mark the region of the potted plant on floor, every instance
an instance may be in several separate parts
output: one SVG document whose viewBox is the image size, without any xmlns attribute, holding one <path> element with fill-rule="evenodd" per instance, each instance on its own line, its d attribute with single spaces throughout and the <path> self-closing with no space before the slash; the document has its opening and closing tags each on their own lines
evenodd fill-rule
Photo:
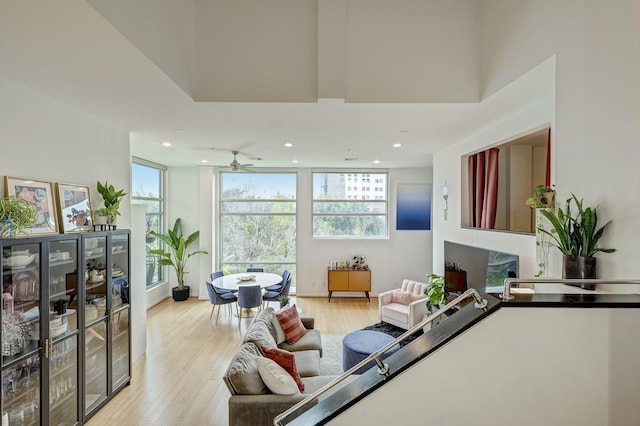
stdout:
<svg viewBox="0 0 640 426">
<path fill-rule="evenodd" d="M 599 252 L 612 253 L 616 249 L 596 247 L 610 221 L 598 228 L 598 217 L 596 208 L 583 207 L 583 199 L 579 199 L 572 193 L 571 198 L 567 199 L 564 210 L 545 209 L 541 213 L 551 223 L 551 230 L 547 230 L 541 226 L 537 226 L 540 232 L 550 237 L 550 243 L 559 249 L 563 255 L 563 278 L 584 279 L 591 279 L 596 278 L 596 259 L 594 255 Z M 583 288 L 593 290 L 595 285 L 582 283 L 578 286 Z M 571 203 L 576 203 L 577 212 L 572 212 Z"/>
<path fill-rule="evenodd" d="M 283 308 L 288 305 L 289 305 L 290 301 L 290 297 L 285 295 L 282 295 L 277 298 L 279 302 L 279 306 L 281 310 Z"/>
<path fill-rule="evenodd" d="M 185 238 L 183 234 L 181 217 L 175 220 L 173 228 L 167 231 L 167 234 L 161 234 L 154 231 L 150 231 L 150 235 L 157 237 L 164 245 L 163 249 L 150 250 L 150 254 L 161 256 L 158 262 L 161 265 L 171 266 L 175 270 L 178 285 L 172 289 L 172 296 L 175 301 L 186 301 L 190 294 L 190 287 L 184 284 L 184 277 L 188 272 L 186 266 L 189 259 L 196 254 L 207 254 L 207 251 L 201 250 L 189 252 L 187 248 L 199 238 L 199 231 L 195 231 Z"/>
<path fill-rule="evenodd" d="M 453 285 L 445 282 L 445 278 L 443 275 L 433 274 L 426 274 L 429 279 L 427 286 L 424 291 L 424 294 L 428 296 L 426 303 L 427 309 L 425 316 L 426 318 L 441 307 L 447 304 L 448 300 L 449 292 L 447 289 L 453 287 Z M 435 325 L 443 320 L 451 313 L 447 312 L 444 316 L 431 323 L 431 326 Z M 426 327 L 425 332 L 429 327 Z"/>
<path fill-rule="evenodd" d="M 8 196 L 0 199 L 0 238 L 13 238 L 22 233 L 28 228 L 35 224 L 38 218 L 38 212 L 35 205 L 23 199 L 12 196 Z"/>
<path fill-rule="evenodd" d="M 120 214 L 119 209 L 121 200 L 127 195 L 123 190 L 116 190 L 114 186 L 109 184 L 106 180 L 104 184 L 99 181 L 97 183 L 97 189 L 103 199 L 104 207 L 96 210 L 96 224 L 108 224 L 115 225 L 117 222 L 117 218 Z"/>
</svg>

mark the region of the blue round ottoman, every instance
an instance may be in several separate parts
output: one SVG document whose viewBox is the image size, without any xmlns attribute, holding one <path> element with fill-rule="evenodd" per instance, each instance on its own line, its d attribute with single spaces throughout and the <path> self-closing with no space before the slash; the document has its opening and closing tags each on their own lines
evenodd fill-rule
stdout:
<svg viewBox="0 0 640 426">
<path fill-rule="evenodd" d="M 359 330 L 347 334 L 343 339 L 343 371 L 347 371 L 376 351 L 395 339 L 386 333 L 370 330 Z M 398 343 L 382 354 L 380 358 L 383 359 L 396 352 L 400 347 Z M 355 374 L 361 374 L 376 364 L 372 361 L 356 371 Z"/>
</svg>

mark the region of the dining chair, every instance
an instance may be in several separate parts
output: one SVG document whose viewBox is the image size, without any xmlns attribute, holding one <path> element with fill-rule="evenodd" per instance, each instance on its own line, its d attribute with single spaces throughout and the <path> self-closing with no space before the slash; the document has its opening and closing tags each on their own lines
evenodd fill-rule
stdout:
<svg viewBox="0 0 640 426">
<path fill-rule="evenodd" d="M 269 286 L 265 287 L 266 292 L 267 291 L 280 291 L 284 285 L 285 285 L 287 280 L 290 279 L 290 271 L 286 269 L 285 269 L 282 274 L 282 281 L 276 284 Z"/>
<path fill-rule="evenodd" d="M 237 293 L 237 300 L 240 311 L 238 315 L 239 321 L 243 316 L 243 311 L 248 309 L 257 308 L 261 307 L 262 303 L 262 290 L 260 285 L 241 285 Z"/>
<path fill-rule="evenodd" d="M 264 272 L 264 268 L 260 267 L 250 267 L 245 271 L 250 272 Z"/>
<path fill-rule="evenodd" d="M 289 294 L 291 283 L 291 277 L 289 273 L 285 282 L 281 289 L 275 291 L 267 290 L 262 297 L 263 302 L 267 304 L 271 301 L 280 301 L 277 299 L 281 296 L 288 296 Z M 285 272 L 289 272 L 286 269 Z M 284 271 L 283 276 L 284 278 Z"/>
<path fill-rule="evenodd" d="M 215 286 L 210 282 L 206 280 L 206 285 L 209 296 L 210 303 L 212 304 L 212 308 L 210 316 L 210 321 L 216 306 L 218 306 L 218 310 L 216 318 L 216 324 L 217 326 L 220 310 L 222 305 L 228 305 L 230 314 L 231 312 L 231 308 L 230 304 L 237 302 L 238 299 L 235 294 L 230 292 Z"/>
<path fill-rule="evenodd" d="M 210 274 L 211 280 L 212 281 L 225 275 L 223 271 L 215 271 Z M 224 292 L 232 293 L 235 291 L 233 290 L 224 288 L 217 286 L 215 286 L 219 291 Z"/>
</svg>

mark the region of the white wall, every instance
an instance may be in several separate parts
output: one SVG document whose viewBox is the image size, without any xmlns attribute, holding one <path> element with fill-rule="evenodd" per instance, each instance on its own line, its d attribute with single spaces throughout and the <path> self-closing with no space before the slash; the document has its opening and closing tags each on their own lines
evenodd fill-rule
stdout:
<svg viewBox="0 0 640 426">
<path fill-rule="evenodd" d="M 131 175 L 128 131 L 51 99 L 25 87 L 0 77 L 0 145 L 0 172 L 3 176 L 26 177 L 55 182 L 62 182 L 86 185 L 92 189 L 91 198 L 93 209 L 103 206 L 101 197 L 96 190 L 96 182 L 107 180 L 117 188 L 123 188 L 129 195 Z M 128 228 L 130 221 L 130 204 L 128 195 L 121 206 L 120 228 Z"/>
<path fill-rule="evenodd" d="M 438 193 L 446 182 L 449 189 L 449 213 L 446 222 L 442 213 L 443 202 L 441 197 L 434 197 L 433 211 L 434 271 L 442 273 L 444 269 L 443 249 L 445 240 L 516 254 L 520 256 L 520 276 L 531 277 L 536 274 L 535 237 L 532 235 L 466 228 L 461 227 L 462 216 L 461 201 L 466 195 L 461 192 L 462 156 L 471 152 L 497 145 L 518 135 L 542 128 L 554 122 L 554 88 L 555 60 L 551 58 L 524 76 L 510 84 L 484 101 L 483 108 L 494 110 L 504 110 L 506 105 L 511 105 L 510 113 L 497 116 L 489 116 L 484 128 L 462 140 L 434 154 L 434 192 Z"/>
<path fill-rule="evenodd" d="M 526 73 L 542 60 L 552 55 L 556 57 L 555 82 L 555 111 L 548 111 L 555 123 L 552 129 L 554 183 L 558 192 L 556 200 L 563 201 L 572 193 L 584 198 L 588 205 L 598 206 L 599 218 L 604 221 L 613 220 L 602 241 L 602 246 L 617 248 L 616 254 L 598 254 L 599 277 L 634 278 L 638 276 L 636 262 L 640 224 L 637 218 L 640 214 L 640 130 L 636 124 L 640 111 L 640 85 L 636 84 L 640 71 L 640 56 L 638 51 L 640 3 L 634 0 L 557 2 L 552 0 L 531 0 L 516 2 L 485 0 L 479 3 L 481 22 L 481 55 L 484 93 L 495 93 L 507 83 Z M 551 254 L 556 255 L 555 276 L 559 276 L 558 252 L 554 249 Z M 476 141 L 475 148 L 489 141 Z"/>
<path fill-rule="evenodd" d="M 589 426 L 637 424 L 640 413 L 640 407 L 637 403 L 640 390 L 640 313 L 638 309 L 504 308 L 487 318 L 393 380 L 332 421 L 330 425 L 384 424 L 423 425 L 428 418 L 428 424 L 449 425 L 487 424 L 496 425 L 578 425 Z"/>
<path fill-rule="evenodd" d="M 315 240 L 311 238 L 311 169 L 300 168 L 298 174 L 297 273 L 295 285 L 298 296 L 327 296 L 327 268 L 331 260 L 341 260 L 364 254 L 372 271 L 372 294 L 376 295 L 389 289 L 398 288 L 404 278 L 426 281 L 426 274 L 432 271 L 432 231 L 395 231 L 396 188 L 398 183 L 431 183 L 431 169 L 394 169 L 389 171 L 389 238 L 380 240 Z M 193 272 L 186 277 L 191 287 L 191 295 L 207 299 L 204 282 L 216 267 L 216 249 L 213 245 L 218 216 L 214 208 L 215 169 L 210 167 L 190 168 L 170 168 L 169 173 L 169 223 L 182 216 L 186 231 L 192 232 L 196 229 L 200 230 L 200 249 L 209 251 L 209 255 L 193 257 L 188 270 Z M 335 292 L 334 296 L 363 297 L 361 293 L 343 293 Z M 170 273 L 169 278 L 175 282 L 175 278 Z"/>
</svg>

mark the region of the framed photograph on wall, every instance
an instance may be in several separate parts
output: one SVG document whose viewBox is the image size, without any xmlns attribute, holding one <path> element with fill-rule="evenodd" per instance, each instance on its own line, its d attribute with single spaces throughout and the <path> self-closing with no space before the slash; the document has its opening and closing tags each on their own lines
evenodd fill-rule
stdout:
<svg viewBox="0 0 640 426">
<path fill-rule="evenodd" d="M 89 231 L 93 222 L 90 197 L 90 188 L 87 186 L 57 182 L 57 186 L 59 218 L 61 225 L 62 232 L 67 233 L 82 232 Z"/>
<path fill-rule="evenodd" d="M 5 194 L 8 196 L 12 195 L 18 198 L 24 199 L 34 204 L 38 212 L 38 218 L 36 222 L 32 227 L 25 230 L 27 234 L 32 235 L 58 234 L 58 223 L 56 219 L 56 205 L 52 182 L 36 180 L 37 179 L 20 178 L 5 176 Z"/>
</svg>

